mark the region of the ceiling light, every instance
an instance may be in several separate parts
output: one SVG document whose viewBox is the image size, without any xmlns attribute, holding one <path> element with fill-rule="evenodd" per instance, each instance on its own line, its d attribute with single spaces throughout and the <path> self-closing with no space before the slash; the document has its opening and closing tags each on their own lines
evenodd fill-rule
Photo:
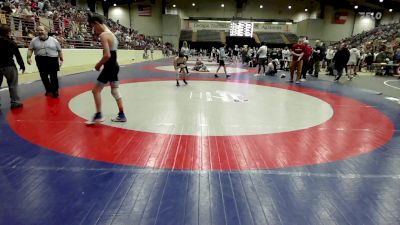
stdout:
<svg viewBox="0 0 400 225">
<path fill-rule="evenodd" d="M 389 9 L 389 12 L 392 12 L 393 10 L 394 9 Z"/>
<path fill-rule="evenodd" d="M 260 5 L 261 10 L 263 7 L 263 5 Z"/>
<path fill-rule="evenodd" d="M 305 12 L 308 12 L 308 9 L 306 7 Z"/>
<path fill-rule="evenodd" d="M 358 5 L 356 5 L 355 4 L 354 9 L 358 9 Z"/>
<path fill-rule="evenodd" d="M 382 1 L 384 0 L 379 0 L 380 3 L 384 2 Z"/>
<path fill-rule="evenodd" d="M 174 3 L 173 7 L 175 8 L 176 6 Z"/>
<path fill-rule="evenodd" d="M 221 7 L 224 7 L 224 4 L 221 4 Z"/>
<path fill-rule="evenodd" d="M 293 7 L 290 5 L 289 4 L 288 9 L 291 9 Z"/>
<path fill-rule="evenodd" d="M 115 7 L 116 5 L 114 2 L 113 6 Z"/>
<path fill-rule="evenodd" d="M 194 3 L 192 3 L 192 6 L 196 6 L 196 4 Z"/>
</svg>

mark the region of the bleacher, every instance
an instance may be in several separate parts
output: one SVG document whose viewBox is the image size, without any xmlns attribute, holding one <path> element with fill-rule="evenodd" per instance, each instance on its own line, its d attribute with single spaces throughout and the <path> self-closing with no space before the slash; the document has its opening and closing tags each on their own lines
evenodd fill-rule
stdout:
<svg viewBox="0 0 400 225">
<path fill-rule="evenodd" d="M 190 30 L 181 30 L 180 36 L 180 40 L 183 41 L 192 41 L 192 35 L 194 33 Z"/>
<path fill-rule="evenodd" d="M 87 20 L 87 14 L 91 13 L 89 10 L 73 6 L 63 1 L 54 0 L 50 3 L 54 6 L 44 11 L 37 9 L 30 12 L 32 14 L 14 14 L 9 10 L 7 11 L 3 10 L 5 4 L 10 7 L 14 4 L 22 4 L 23 0 L 21 3 L 0 3 L 0 15 L 1 23 L 7 24 L 11 29 L 13 38 L 19 47 L 27 47 L 32 39 L 36 36 L 35 31 L 38 26 L 44 26 L 49 32 L 49 36 L 54 36 L 60 43 L 63 48 L 101 48 L 100 44 L 88 29 Z M 105 19 L 105 23 L 116 36 L 119 41 L 119 49 L 142 49 L 151 43 L 156 49 L 162 46 L 159 38 L 156 39 L 139 34 L 135 31 L 121 25 L 109 19 Z M 130 37 L 129 41 L 126 36 Z M 44 12 L 49 12 L 48 14 Z"/>
<path fill-rule="evenodd" d="M 197 41 L 200 42 L 222 42 L 221 40 L 220 31 L 208 30 L 201 30 L 197 31 Z"/>
<path fill-rule="evenodd" d="M 257 34 L 261 42 L 265 42 L 267 44 L 286 44 L 285 40 L 282 38 L 281 33 L 275 32 L 258 32 Z"/>
<path fill-rule="evenodd" d="M 297 42 L 299 38 L 296 34 L 290 33 L 283 33 L 286 38 L 289 42 L 291 44 L 293 44 Z"/>
</svg>

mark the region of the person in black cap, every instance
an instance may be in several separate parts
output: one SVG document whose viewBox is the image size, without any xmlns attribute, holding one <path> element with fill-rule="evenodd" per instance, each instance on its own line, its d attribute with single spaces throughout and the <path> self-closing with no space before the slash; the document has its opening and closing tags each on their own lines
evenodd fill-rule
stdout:
<svg viewBox="0 0 400 225">
<path fill-rule="evenodd" d="M 10 28 L 6 25 L 0 25 L 0 53 L 1 51 L 0 58 L 0 88 L 3 81 L 3 77 L 5 77 L 9 88 L 9 92 L 11 101 L 11 108 L 19 108 L 23 106 L 18 95 L 18 72 L 13 58 L 15 56 L 20 67 L 20 71 L 21 70 L 23 74 L 25 70 L 25 66 L 20 53 L 16 44 L 11 38 L 10 40 L 11 32 Z"/>
</svg>

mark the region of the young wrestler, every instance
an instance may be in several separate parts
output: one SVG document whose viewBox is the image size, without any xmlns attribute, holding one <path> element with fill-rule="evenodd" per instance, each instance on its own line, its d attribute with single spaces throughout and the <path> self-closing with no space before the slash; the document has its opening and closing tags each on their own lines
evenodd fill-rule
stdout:
<svg viewBox="0 0 400 225">
<path fill-rule="evenodd" d="M 95 68 L 98 72 L 103 65 L 104 67 L 97 79 L 97 82 L 93 88 L 92 91 L 94 97 L 96 108 L 96 112 L 91 122 L 89 123 L 100 123 L 105 120 L 102 115 L 101 108 L 101 92 L 105 85 L 109 82 L 111 87 L 111 94 L 115 99 L 118 106 L 119 112 L 116 118 L 112 119 L 112 121 L 117 122 L 126 122 L 127 120 L 123 110 L 123 104 L 121 96 L 118 89 L 119 85 L 118 78 L 119 66 L 117 62 L 117 53 L 118 41 L 114 34 L 112 33 L 104 23 L 102 18 L 98 16 L 89 16 L 88 20 L 95 33 L 99 35 L 103 49 L 103 56 L 100 61 L 96 64 Z"/>
<path fill-rule="evenodd" d="M 186 80 L 186 75 L 187 75 L 185 67 L 186 68 L 187 68 L 186 63 L 186 58 L 183 53 L 180 52 L 178 57 L 175 58 L 174 63 L 174 68 L 177 73 L 176 78 L 176 86 L 180 86 L 179 82 L 179 78 L 182 78 L 184 83 L 187 84 L 188 84 Z"/>
<path fill-rule="evenodd" d="M 224 46 L 219 49 L 218 52 L 219 54 L 218 59 L 219 65 L 215 74 L 214 77 L 217 78 L 219 77 L 218 74 L 220 68 L 223 67 L 223 68 L 226 78 L 228 78 L 231 76 L 227 74 L 226 69 L 225 61 L 226 57 L 225 50 L 226 46 L 224 43 Z"/>
</svg>

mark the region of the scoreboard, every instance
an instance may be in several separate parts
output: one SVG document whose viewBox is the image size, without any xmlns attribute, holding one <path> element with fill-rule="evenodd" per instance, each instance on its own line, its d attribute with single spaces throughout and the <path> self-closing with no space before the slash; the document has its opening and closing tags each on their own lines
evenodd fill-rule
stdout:
<svg viewBox="0 0 400 225">
<path fill-rule="evenodd" d="M 253 22 L 245 21 L 232 21 L 230 27 L 230 36 L 237 36 L 248 37 L 252 37 L 253 35 L 253 29 L 254 25 Z"/>
</svg>

